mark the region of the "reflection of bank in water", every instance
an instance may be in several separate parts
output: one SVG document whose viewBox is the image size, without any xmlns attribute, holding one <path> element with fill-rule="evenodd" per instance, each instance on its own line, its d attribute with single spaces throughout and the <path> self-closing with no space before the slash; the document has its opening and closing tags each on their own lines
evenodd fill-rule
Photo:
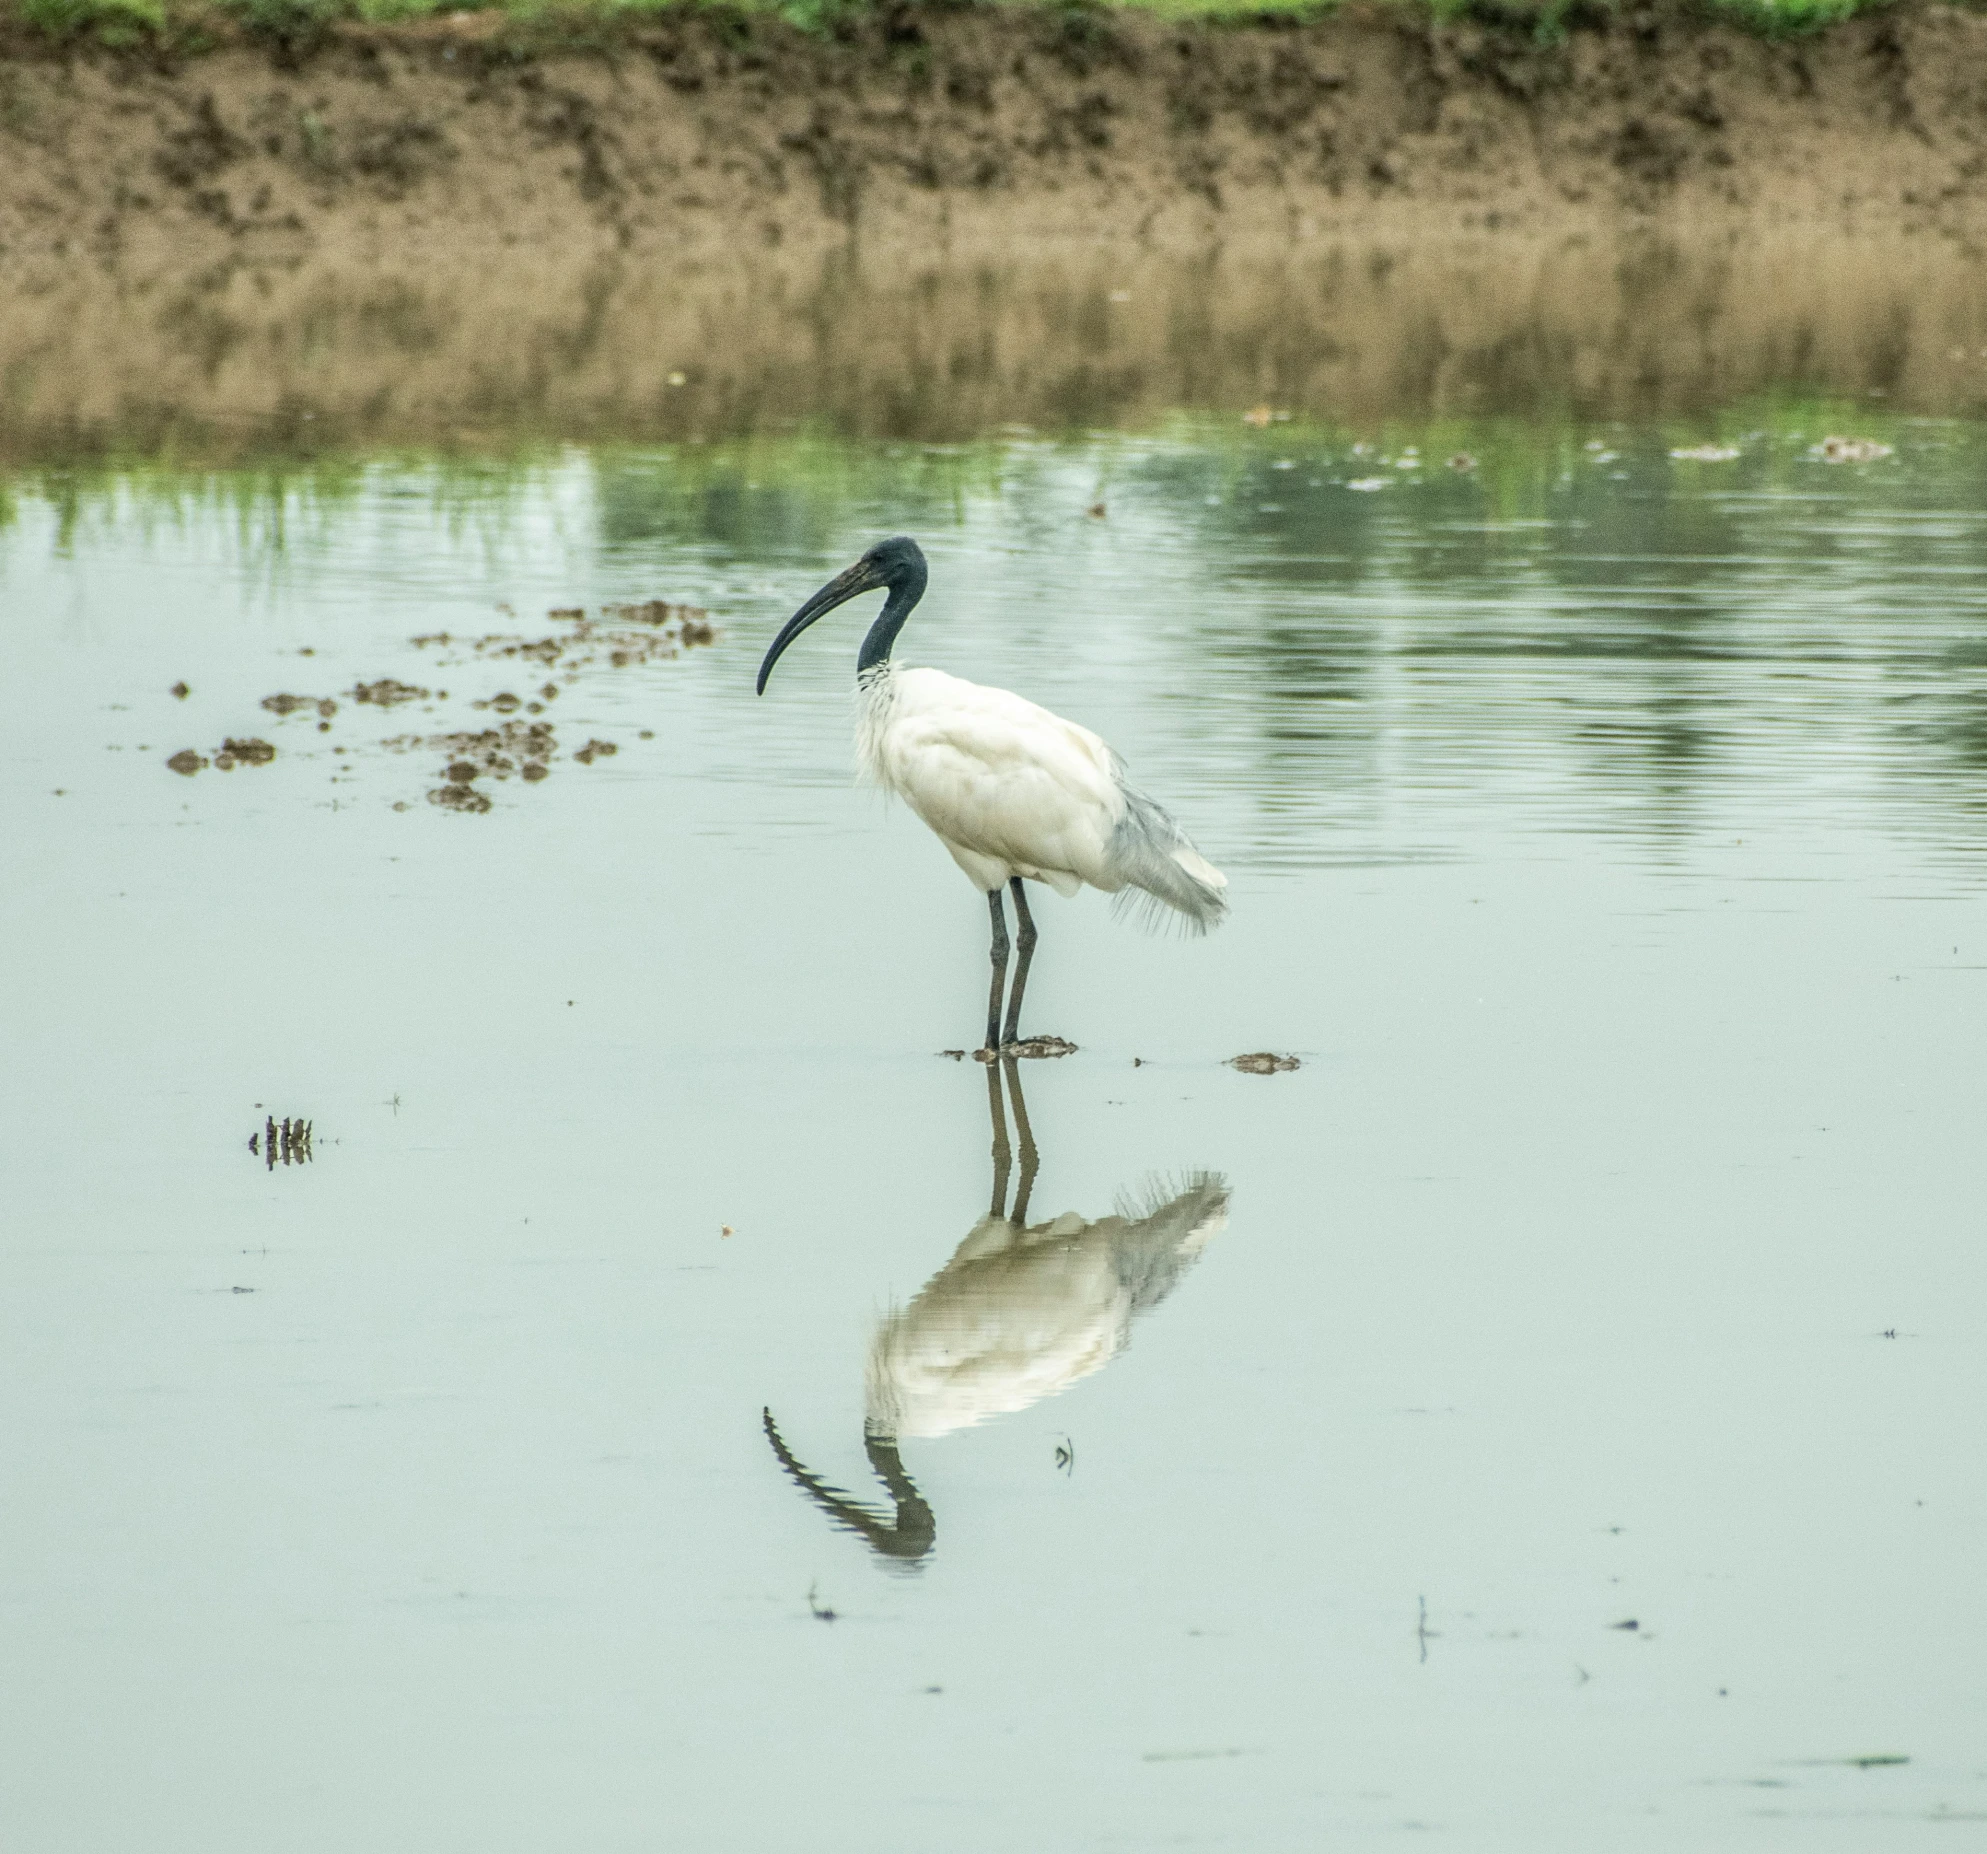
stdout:
<svg viewBox="0 0 1987 1854">
<path fill-rule="evenodd" d="M 884 1318 L 872 1339 L 866 1369 L 865 1453 L 895 1508 L 886 1514 L 814 1476 L 786 1446 L 768 1409 L 763 1420 L 773 1451 L 791 1478 L 836 1524 L 856 1533 L 884 1558 L 914 1564 L 932 1551 L 936 1519 L 902 1464 L 898 1444 L 903 1439 L 933 1440 L 994 1417 L 1018 1412 L 1099 1370 L 1126 1347 L 1134 1320 L 1166 1297 L 1226 1221 L 1226 1184 L 1215 1175 L 1196 1175 L 1181 1190 L 1091 1221 L 1070 1213 L 1031 1226 L 1026 1220 L 1038 1159 L 1014 1062 L 987 1065 L 994 1166 L 993 1205 L 911 1303 Z M 1011 1212 L 1006 1203 L 1014 1159 L 1003 1104 L 1003 1081 L 1012 1101 L 1020 1163 Z"/>
</svg>

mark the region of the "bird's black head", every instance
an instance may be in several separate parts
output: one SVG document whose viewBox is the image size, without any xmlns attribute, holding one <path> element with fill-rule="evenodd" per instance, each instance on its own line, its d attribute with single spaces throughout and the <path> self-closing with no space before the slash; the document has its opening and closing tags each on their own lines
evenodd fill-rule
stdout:
<svg viewBox="0 0 1987 1854">
<path fill-rule="evenodd" d="M 928 573 L 926 559 L 914 538 L 897 534 L 873 544 L 854 564 L 811 596 L 784 626 L 764 657 L 757 678 L 757 692 L 763 693 L 774 664 L 799 634 L 829 611 L 864 592 L 887 588 L 891 596 L 864 641 L 858 664 L 859 674 L 886 661 L 896 634 L 925 589 Z"/>
</svg>

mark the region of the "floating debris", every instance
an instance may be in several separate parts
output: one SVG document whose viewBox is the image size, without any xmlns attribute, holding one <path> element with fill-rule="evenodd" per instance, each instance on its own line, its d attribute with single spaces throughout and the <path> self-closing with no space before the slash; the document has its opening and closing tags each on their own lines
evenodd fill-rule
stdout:
<svg viewBox="0 0 1987 1854">
<path fill-rule="evenodd" d="M 1705 443 L 1694 446 L 1670 449 L 1671 459 L 1712 463 L 1736 460 L 1741 454 L 1737 447 L 1712 443 Z"/>
<path fill-rule="evenodd" d="M 283 693 L 264 697 L 260 706 L 282 718 L 300 710 L 314 710 L 321 719 L 330 719 L 337 711 L 337 704 L 333 699 Z"/>
<path fill-rule="evenodd" d="M 1809 454 L 1831 463 L 1854 462 L 1873 462 L 1893 455 L 1893 446 L 1871 439 L 1828 435 L 1810 449 Z"/>
<path fill-rule="evenodd" d="M 1392 479 L 1383 477 L 1367 477 L 1351 480 L 1344 486 L 1351 491 L 1367 493 L 1383 490 L 1388 487 Z"/>
<path fill-rule="evenodd" d="M 181 680 L 172 685 L 168 692 L 177 699 L 183 701 L 191 694 L 190 687 L 185 681 Z"/>
<path fill-rule="evenodd" d="M 616 754 L 618 749 L 614 743 L 597 739 L 589 739 L 586 745 L 574 753 L 573 757 L 578 763 L 590 765 L 597 757 L 610 757 Z"/>
<path fill-rule="evenodd" d="M 1476 469 L 1477 461 L 1473 455 L 1460 451 L 1449 456 L 1446 461 L 1447 467 L 1453 471 L 1466 472 Z"/>
<path fill-rule="evenodd" d="M 216 770 L 229 771 L 237 764 L 252 765 L 264 765 L 272 762 L 276 755 L 276 749 L 272 744 L 259 738 L 236 739 L 231 737 L 226 739 L 221 750 L 214 755 L 213 765 Z"/>
<path fill-rule="evenodd" d="M 312 1161 L 313 1123 L 307 1119 L 286 1117 L 279 1122 L 272 1116 L 268 1116 L 263 1131 L 250 1137 L 249 1150 L 263 1158 L 267 1170 L 273 1170 L 279 1162 L 285 1166 L 306 1164 Z"/>
<path fill-rule="evenodd" d="M 1265 1051 L 1259 1051 L 1236 1056 L 1228 1060 L 1228 1064 L 1242 1073 L 1264 1075 L 1297 1070 L 1301 1065 L 1298 1056 Z"/>
<path fill-rule="evenodd" d="M 488 796 L 466 783 L 451 783 L 429 791 L 427 797 L 429 802 L 443 808 L 469 814 L 482 814 L 491 811 L 492 801 Z"/>
<path fill-rule="evenodd" d="M 209 760 L 192 749 L 186 749 L 174 754 L 164 762 L 167 768 L 189 778 L 210 764 Z"/>
</svg>

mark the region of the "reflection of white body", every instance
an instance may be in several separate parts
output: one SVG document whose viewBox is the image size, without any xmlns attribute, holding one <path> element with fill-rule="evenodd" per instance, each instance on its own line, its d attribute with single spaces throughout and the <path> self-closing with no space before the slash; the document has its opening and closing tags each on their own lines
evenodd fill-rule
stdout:
<svg viewBox="0 0 1987 1854">
<path fill-rule="evenodd" d="M 926 668 L 900 668 L 888 663 L 863 675 L 858 695 L 858 757 L 866 777 L 900 795 L 938 836 L 978 891 L 997 891 L 1015 877 L 1039 880 L 1072 897 L 1084 883 L 1114 895 L 1134 888 L 1184 915 L 1197 929 L 1216 924 L 1226 910 L 1226 877 L 1202 858 L 1172 817 L 1125 782 L 1119 759 L 1098 735 L 1017 695 Z"/>
<path fill-rule="evenodd" d="M 1090 1222 L 1072 1214 L 1030 1226 L 1026 1212 L 1038 1165 L 1015 1060 L 1003 1057 L 986 1068 L 994 1166 L 993 1207 L 913 1300 L 880 1322 L 868 1354 L 863 1449 L 892 1506 L 880 1511 L 810 1470 L 784 1441 L 770 1408 L 762 1412 L 766 1438 L 782 1470 L 836 1525 L 862 1537 L 881 1560 L 900 1568 L 918 1567 L 934 1549 L 937 1519 L 900 1460 L 899 1438 L 931 1439 L 1034 1404 L 1100 1369 L 1124 1348 L 1135 1319 L 1163 1300 L 1226 1222 L 1228 1188 L 1218 1176 L 1197 1175 L 1173 1195 Z M 1019 1137 L 1020 1181 L 1009 1211 L 1008 1186 L 1012 1159 L 1003 1100 L 1003 1077 Z"/>
<path fill-rule="evenodd" d="M 1218 1180 L 1203 1178 L 1144 1214 L 1119 1214 L 1088 1222 L 1073 1213 L 1026 1229 L 999 1215 L 983 1219 L 909 1305 L 885 1318 L 874 1337 L 867 1362 L 867 1425 L 872 1434 L 929 1439 L 1029 1406 L 1101 1368 L 1125 1346 L 1134 1316 L 1157 1303 L 1226 1221 L 1227 1190 Z"/>
</svg>

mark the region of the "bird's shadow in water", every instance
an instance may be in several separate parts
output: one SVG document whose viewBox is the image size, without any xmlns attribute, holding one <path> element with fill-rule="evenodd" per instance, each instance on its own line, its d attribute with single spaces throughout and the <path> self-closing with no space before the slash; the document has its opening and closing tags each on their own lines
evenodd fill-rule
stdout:
<svg viewBox="0 0 1987 1854">
<path fill-rule="evenodd" d="M 1097 1220 L 1070 1213 L 1030 1226 L 1027 1213 L 1040 1160 L 1012 1058 L 986 1065 L 992 1135 L 993 1185 L 991 1208 L 908 1305 L 885 1316 L 872 1338 L 866 1363 L 864 1453 L 894 1506 L 866 1503 L 811 1472 L 787 1446 L 769 1409 L 762 1415 L 766 1436 L 782 1469 L 834 1524 L 861 1537 L 885 1564 L 897 1569 L 918 1569 L 936 1546 L 936 1516 L 901 1462 L 901 1440 L 934 1440 L 992 1417 L 1015 1413 L 1099 1370 L 1125 1348 L 1134 1320 L 1167 1297 L 1225 1222 L 1229 1193 L 1223 1178 L 1200 1173 L 1163 1197 L 1158 1191 Z M 1010 1141 L 1004 1098 L 1013 1105 L 1014 1139 Z"/>
</svg>

